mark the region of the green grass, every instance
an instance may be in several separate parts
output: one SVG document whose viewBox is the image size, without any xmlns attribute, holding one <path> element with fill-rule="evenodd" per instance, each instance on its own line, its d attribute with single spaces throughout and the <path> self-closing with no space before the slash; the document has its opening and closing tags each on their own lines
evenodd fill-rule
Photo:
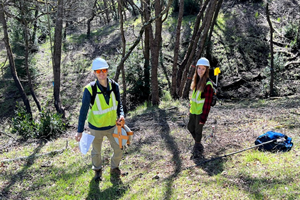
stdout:
<svg viewBox="0 0 300 200">
<path fill-rule="evenodd" d="M 23 142 L 8 149 L 0 154 L 0 160 L 36 154 L 41 154 L 65 148 L 66 141 L 70 142 L 68 148 L 60 154 L 35 158 L 28 161 L 16 161 L 3 164 L 0 170 L 0 186 L 3 196 L 12 199 L 149 199 L 293 199 L 299 199 L 299 184 L 300 162 L 298 158 L 299 154 L 299 136 L 291 133 L 299 131 L 299 126 L 290 127 L 289 132 L 295 144 L 291 152 L 279 153 L 260 152 L 254 149 L 230 156 L 230 157 L 187 169 L 184 168 L 195 165 L 193 161 L 189 160 L 191 144 L 191 137 L 184 128 L 175 125 L 178 118 L 178 113 L 182 112 L 188 108 L 179 101 L 163 101 L 159 107 L 148 107 L 144 105 L 139 107 L 129 115 L 126 121 L 130 124 L 135 124 L 141 129 L 135 132 L 132 145 L 125 150 L 120 169 L 130 173 L 122 178 L 123 185 L 113 185 L 110 181 L 110 157 L 112 153 L 108 140 L 104 140 L 102 156 L 104 161 L 103 181 L 98 184 L 92 180 L 94 174 L 91 168 L 90 154 L 81 155 L 78 149 L 78 145 L 73 138 L 74 130 L 57 139 L 46 143 L 30 142 Z M 216 134 L 221 142 L 205 143 L 206 158 L 215 157 L 214 149 L 224 148 L 220 154 L 230 153 L 253 145 L 253 141 L 243 138 L 239 147 L 233 147 L 236 143 L 230 140 L 227 146 L 222 144 L 230 134 L 233 139 L 238 137 L 234 135 L 258 125 L 248 121 L 244 127 L 240 125 L 237 129 L 234 124 L 224 126 L 220 123 Z M 218 118 L 216 112 L 220 115 L 229 110 L 229 118 L 237 117 L 229 103 L 223 107 L 213 108 L 211 118 Z M 264 121 L 264 115 L 256 115 L 257 121 L 261 120 L 273 127 L 276 122 L 272 121 L 285 116 L 284 112 L 268 121 Z M 234 108 L 240 110 L 248 109 L 255 111 L 249 104 L 249 108 L 239 107 Z M 206 124 L 205 133 L 209 132 L 210 121 Z M 285 112 L 299 112 L 294 107 Z M 281 104 L 278 100 L 276 105 Z"/>
</svg>

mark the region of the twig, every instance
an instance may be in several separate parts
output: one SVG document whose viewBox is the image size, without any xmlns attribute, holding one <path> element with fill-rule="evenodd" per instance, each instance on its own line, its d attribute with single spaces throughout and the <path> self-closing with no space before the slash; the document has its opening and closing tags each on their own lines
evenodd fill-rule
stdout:
<svg viewBox="0 0 300 200">
<path fill-rule="evenodd" d="M 14 139 L 15 141 L 16 139 L 16 138 L 2 131 L 0 131 L 1 134 L 4 134 Z"/>
<path fill-rule="evenodd" d="M 35 154 L 28 156 L 23 157 L 19 157 L 12 159 L 5 159 L 1 161 L 1 163 L 10 162 L 20 160 L 27 160 L 40 157 L 45 156 L 54 155 L 64 152 L 64 150 L 66 150 L 68 146 L 68 141 L 67 139 L 65 148 L 61 149 L 62 150 L 58 150 L 52 151 L 47 153 L 34 155 Z"/>
</svg>

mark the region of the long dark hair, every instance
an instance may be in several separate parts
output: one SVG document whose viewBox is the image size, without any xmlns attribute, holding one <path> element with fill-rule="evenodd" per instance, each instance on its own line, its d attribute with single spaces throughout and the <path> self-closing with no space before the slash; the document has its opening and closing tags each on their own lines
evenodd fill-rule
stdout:
<svg viewBox="0 0 300 200">
<path fill-rule="evenodd" d="M 191 89 L 194 90 L 194 89 L 203 92 L 206 85 L 207 80 L 209 77 L 209 68 L 210 67 L 206 66 L 205 65 L 206 69 L 205 73 L 201 79 L 199 75 L 198 76 L 197 70 L 198 66 L 196 66 L 195 71 L 193 78 L 193 81 L 191 85 Z"/>
</svg>

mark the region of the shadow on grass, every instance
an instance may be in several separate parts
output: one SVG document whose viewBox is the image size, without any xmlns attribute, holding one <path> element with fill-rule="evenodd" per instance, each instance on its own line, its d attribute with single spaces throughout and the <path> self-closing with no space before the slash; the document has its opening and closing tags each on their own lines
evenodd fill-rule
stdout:
<svg viewBox="0 0 300 200">
<path fill-rule="evenodd" d="M 89 187 L 89 191 L 88 195 L 86 199 L 89 200 L 101 199 L 110 200 L 114 200 L 122 197 L 126 192 L 129 188 L 129 186 L 128 185 L 124 185 L 122 181 L 120 181 L 117 183 L 113 183 L 113 186 L 110 187 L 102 191 L 100 190 L 99 181 L 95 181 L 93 178 L 90 182 Z"/>
<path fill-rule="evenodd" d="M 167 117 L 168 115 L 165 110 L 163 110 L 159 109 L 158 116 L 154 119 L 161 124 L 161 127 L 160 134 L 166 145 L 167 150 L 171 152 L 173 156 L 172 155 L 172 160 L 175 165 L 175 169 L 173 174 L 166 178 L 167 183 L 166 186 L 166 191 L 164 199 L 171 199 L 172 197 L 172 188 L 174 180 L 178 177 L 182 167 L 182 161 L 180 157 L 180 151 L 177 143 L 176 142 L 174 137 L 170 135 L 170 128 L 167 122 Z"/>
<path fill-rule="evenodd" d="M 41 142 L 40 141 L 39 145 L 33 152 L 29 157 L 29 158 L 25 163 L 23 166 L 23 167 L 19 172 L 15 174 L 8 180 L 7 181 L 6 187 L 3 188 L 1 192 L 2 196 L 6 197 L 10 195 L 9 190 L 10 192 L 10 188 L 14 186 L 18 181 L 21 181 L 26 174 L 26 171 L 33 165 L 36 158 L 35 157 L 36 154 L 39 153 L 43 146 L 45 146 L 45 143 Z M 8 199 L 10 199 L 9 196 Z"/>
</svg>

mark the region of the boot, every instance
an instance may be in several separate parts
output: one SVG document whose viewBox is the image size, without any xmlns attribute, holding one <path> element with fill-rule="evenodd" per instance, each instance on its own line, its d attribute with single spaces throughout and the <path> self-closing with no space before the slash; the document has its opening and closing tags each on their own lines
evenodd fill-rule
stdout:
<svg viewBox="0 0 300 200">
<path fill-rule="evenodd" d="M 110 176 L 111 182 L 116 183 L 121 182 L 120 175 L 121 177 L 121 172 L 119 168 L 117 167 L 118 168 L 111 169 L 110 172 Z"/>
<path fill-rule="evenodd" d="M 102 169 L 98 169 L 100 170 L 94 170 L 95 172 L 94 180 L 97 181 L 102 181 Z"/>
<path fill-rule="evenodd" d="M 192 155 L 190 159 L 200 159 L 204 158 L 203 154 L 204 152 L 204 148 L 202 144 L 200 143 L 198 143 L 196 142 L 193 149 Z"/>
</svg>

